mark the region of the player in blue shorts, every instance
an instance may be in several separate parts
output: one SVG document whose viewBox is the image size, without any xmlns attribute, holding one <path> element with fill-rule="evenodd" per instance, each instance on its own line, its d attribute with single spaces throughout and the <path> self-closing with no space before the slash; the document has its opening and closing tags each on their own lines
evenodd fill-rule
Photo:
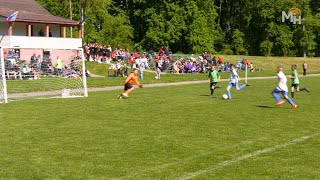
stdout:
<svg viewBox="0 0 320 180">
<path fill-rule="evenodd" d="M 272 94 L 276 101 L 277 101 L 276 106 L 278 106 L 282 105 L 285 101 L 281 99 L 279 95 L 277 94 L 281 93 L 286 100 L 291 104 L 293 110 L 297 108 L 297 106 L 288 96 L 287 78 L 283 72 L 283 68 L 282 66 L 278 66 L 277 70 L 278 74 L 278 85 L 274 90 L 272 93 Z"/>
<path fill-rule="evenodd" d="M 235 65 L 231 64 L 230 65 L 230 81 L 228 85 L 226 90 L 228 97 L 228 99 L 232 99 L 230 90 L 233 86 L 234 87 L 239 91 L 243 89 L 244 87 L 249 86 L 251 86 L 247 83 L 243 84 L 244 85 L 239 86 L 238 82 L 240 81 L 240 78 L 238 74 L 237 75 L 237 71 Z"/>
</svg>

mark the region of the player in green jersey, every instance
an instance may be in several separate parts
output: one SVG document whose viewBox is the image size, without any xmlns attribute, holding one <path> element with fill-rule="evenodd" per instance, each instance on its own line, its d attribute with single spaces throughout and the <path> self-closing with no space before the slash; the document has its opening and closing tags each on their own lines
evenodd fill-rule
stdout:
<svg viewBox="0 0 320 180">
<path fill-rule="evenodd" d="M 210 97 L 212 97 L 215 89 L 218 88 L 219 88 L 221 87 L 217 86 L 218 81 L 220 81 L 220 75 L 218 71 L 217 71 L 215 66 L 213 65 L 210 71 L 209 70 L 208 78 L 208 82 L 210 85 L 210 90 L 211 92 Z"/>
<path fill-rule="evenodd" d="M 292 65 L 291 67 L 292 73 L 290 77 L 292 79 L 291 92 L 291 96 L 292 98 L 296 97 L 294 95 L 295 89 L 298 92 L 302 91 L 306 91 L 309 92 L 308 88 L 307 87 L 303 88 L 300 89 L 299 86 L 300 81 L 299 83 L 298 73 L 296 69 L 297 69 L 297 65 Z"/>
</svg>

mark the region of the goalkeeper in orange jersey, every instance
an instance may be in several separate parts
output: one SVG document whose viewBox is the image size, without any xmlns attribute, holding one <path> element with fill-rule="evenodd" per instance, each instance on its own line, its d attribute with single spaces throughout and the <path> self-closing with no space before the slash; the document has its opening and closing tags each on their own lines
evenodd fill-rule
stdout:
<svg viewBox="0 0 320 180">
<path fill-rule="evenodd" d="M 119 100 L 120 99 L 129 97 L 128 95 L 132 92 L 134 88 L 132 84 L 133 82 L 141 88 L 143 87 L 138 80 L 138 71 L 137 69 L 133 69 L 132 73 L 126 78 L 124 86 L 124 92 L 118 95 Z"/>
</svg>

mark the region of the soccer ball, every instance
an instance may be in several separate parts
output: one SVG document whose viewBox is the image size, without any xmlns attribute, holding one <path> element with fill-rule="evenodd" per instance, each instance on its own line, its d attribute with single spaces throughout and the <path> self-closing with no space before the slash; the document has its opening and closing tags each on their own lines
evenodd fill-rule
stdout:
<svg viewBox="0 0 320 180">
<path fill-rule="evenodd" d="M 158 76 L 155 76 L 155 79 L 158 79 Z"/>
<path fill-rule="evenodd" d="M 222 97 L 224 99 L 228 99 L 228 95 L 227 94 L 223 94 Z"/>
</svg>

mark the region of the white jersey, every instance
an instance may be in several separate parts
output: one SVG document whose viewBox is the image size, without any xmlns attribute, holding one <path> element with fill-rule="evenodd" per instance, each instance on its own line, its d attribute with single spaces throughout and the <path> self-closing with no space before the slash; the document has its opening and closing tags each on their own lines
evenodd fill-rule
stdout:
<svg viewBox="0 0 320 180">
<path fill-rule="evenodd" d="M 277 88 L 279 90 L 288 92 L 287 82 L 287 78 L 283 72 L 279 72 L 278 75 L 278 84 L 279 84 Z"/>
<path fill-rule="evenodd" d="M 238 81 L 238 75 L 236 69 L 231 69 L 230 72 L 230 83 L 237 83 Z"/>
</svg>

